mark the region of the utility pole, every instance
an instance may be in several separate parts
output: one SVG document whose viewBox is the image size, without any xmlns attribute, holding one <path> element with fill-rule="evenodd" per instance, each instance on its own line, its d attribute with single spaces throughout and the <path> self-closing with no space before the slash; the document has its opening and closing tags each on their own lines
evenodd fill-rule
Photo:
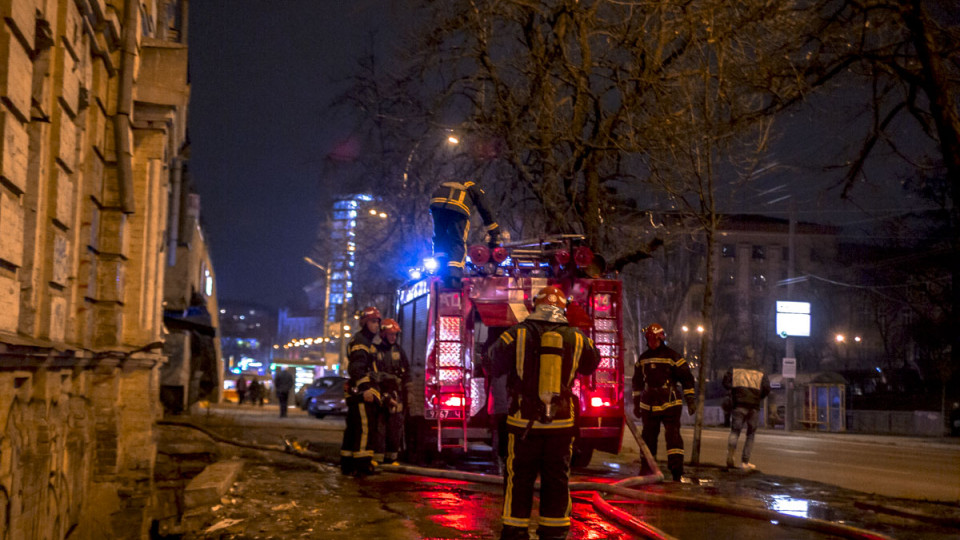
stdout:
<svg viewBox="0 0 960 540">
<path fill-rule="evenodd" d="M 796 251 L 795 247 L 796 219 L 796 203 L 791 198 L 788 237 L 787 299 L 790 301 L 794 300 L 793 293 L 795 271 Z M 793 404 L 794 382 L 794 378 L 783 378 L 782 380 L 786 386 L 785 392 L 786 396 L 785 410 L 784 431 L 787 432 L 792 431 L 793 420 L 794 416 Z M 785 357 L 795 359 L 795 345 L 793 336 L 786 336 L 786 344 Z"/>
</svg>

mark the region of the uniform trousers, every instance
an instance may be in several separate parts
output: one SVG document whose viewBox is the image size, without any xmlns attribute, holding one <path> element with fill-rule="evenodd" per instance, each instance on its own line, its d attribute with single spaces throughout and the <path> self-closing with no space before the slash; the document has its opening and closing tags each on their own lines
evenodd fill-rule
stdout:
<svg viewBox="0 0 960 540">
<path fill-rule="evenodd" d="M 431 209 L 434 225 L 433 250 L 441 265 L 442 276 L 446 287 L 459 287 L 465 262 L 468 227 L 468 217 L 461 213 L 447 209 Z"/>
<path fill-rule="evenodd" d="M 684 447 L 682 438 L 680 434 L 680 420 L 682 412 L 682 405 L 675 405 L 662 410 L 656 411 L 641 409 L 641 419 L 643 424 L 641 436 L 654 458 L 656 458 L 661 422 L 664 428 L 667 451 L 667 465 L 675 480 L 679 480 L 683 472 Z"/>
<path fill-rule="evenodd" d="M 509 425 L 507 435 L 507 452 L 504 485 L 504 502 L 501 518 L 503 525 L 500 540 L 516 540 L 529 538 L 528 530 L 533 503 L 534 485 L 539 474 L 541 483 L 538 527 L 537 532 L 540 539 L 565 539 L 569 530 L 572 506 L 568 485 L 570 464 L 574 437 L 570 430 L 532 429 L 523 437 L 523 430 Z"/>
<path fill-rule="evenodd" d="M 347 416 L 340 456 L 341 471 L 345 474 L 368 472 L 372 469 L 371 463 L 377 443 L 377 433 L 378 411 L 381 404 L 377 401 L 367 402 L 363 400 L 362 394 L 347 397 Z"/>
</svg>

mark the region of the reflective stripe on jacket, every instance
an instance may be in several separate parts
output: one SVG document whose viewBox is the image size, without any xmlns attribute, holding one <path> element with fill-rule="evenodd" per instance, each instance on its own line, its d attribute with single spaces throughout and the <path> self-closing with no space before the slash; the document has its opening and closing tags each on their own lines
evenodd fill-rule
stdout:
<svg viewBox="0 0 960 540">
<path fill-rule="evenodd" d="M 430 200 L 430 209 L 444 209 L 453 210 L 464 215 L 469 219 L 474 208 L 478 211 L 488 232 L 494 235 L 499 232 L 499 226 L 486 203 L 483 190 L 472 181 L 462 183 L 450 181 L 441 183 L 433 193 Z"/>
<path fill-rule="evenodd" d="M 573 397 L 572 388 L 576 375 L 590 375 L 596 370 L 600 359 L 593 341 L 579 330 L 562 323 L 528 320 L 506 330 L 491 347 L 489 353 L 492 365 L 491 376 L 495 378 L 508 373 L 508 387 L 511 397 L 507 420 L 508 425 L 521 428 L 542 429 L 574 428 L 577 402 Z M 540 393 L 545 387 L 554 397 L 549 419 L 544 417 L 546 406 L 541 400 Z M 543 370 L 542 361 L 555 361 L 554 369 Z M 545 377 L 552 379 L 549 385 Z"/>
<path fill-rule="evenodd" d="M 685 399 L 688 403 L 693 403 L 694 393 L 694 379 L 688 364 L 681 355 L 666 345 L 661 344 L 657 349 L 648 349 L 638 358 L 632 382 L 633 397 L 640 409 L 656 412 L 682 405 Z M 677 383 L 682 386 L 682 395 L 677 392 Z"/>
</svg>

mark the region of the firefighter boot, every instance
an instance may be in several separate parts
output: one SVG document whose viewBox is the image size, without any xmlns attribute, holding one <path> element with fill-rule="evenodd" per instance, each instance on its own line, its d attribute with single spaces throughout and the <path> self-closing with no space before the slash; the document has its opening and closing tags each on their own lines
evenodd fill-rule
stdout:
<svg viewBox="0 0 960 540">
<path fill-rule="evenodd" d="M 353 457 L 341 456 L 340 459 L 340 464 L 341 474 L 350 476 L 354 474 L 355 470 L 355 461 Z"/>
<path fill-rule="evenodd" d="M 530 540 L 529 530 L 525 527 L 522 527 L 503 525 L 501 533 L 500 540 Z"/>
</svg>

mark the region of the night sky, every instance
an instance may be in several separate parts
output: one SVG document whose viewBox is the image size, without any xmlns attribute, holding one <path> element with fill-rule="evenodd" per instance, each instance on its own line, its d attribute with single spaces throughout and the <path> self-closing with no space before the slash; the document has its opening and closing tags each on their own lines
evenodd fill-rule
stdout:
<svg viewBox="0 0 960 540">
<path fill-rule="evenodd" d="M 401 46 L 412 22 L 401 0 L 358 0 L 348 3 L 325 0 L 202 0 L 190 3 L 189 30 L 191 93 L 190 110 L 191 178 L 201 197 L 201 218 L 213 258 L 220 301 L 251 301 L 271 307 L 303 305 L 303 287 L 318 278 L 318 270 L 304 262 L 330 200 L 327 188 L 336 180 L 324 177 L 323 158 L 350 133 L 349 121 L 331 120 L 330 105 L 357 67 L 357 58 L 372 49 L 387 56 Z M 889 177 L 881 183 L 887 189 L 860 189 L 853 194 L 858 200 L 841 203 L 835 184 L 838 172 L 826 176 L 817 162 L 843 160 L 834 153 L 860 136 L 855 117 L 868 118 L 866 109 L 855 110 L 861 96 L 841 90 L 785 120 L 791 131 L 774 144 L 776 171 L 755 184 L 740 198 L 753 211 L 786 219 L 789 197 L 780 200 L 787 190 L 801 209 L 799 219 L 836 224 L 870 222 L 897 213 L 905 203 L 893 170 L 881 161 L 873 173 Z"/>
<path fill-rule="evenodd" d="M 323 174 L 323 159 L 337 141 L 350 133 L 348 125 L 332 125 L 327 109 L 356 65 L 356 58 L 372 46 L 383 52 L 393 50 L 401 30 L 393 23 L 400 17 L 393 0 L 355 0 L 349 3 L 320 0 L 203 0 L 190 3 L 189 30 L 191 97 L 189 115 L 192 182 L 201 196 L 201 218 L 212 255 L 220 300 L 252 301 L 276 308 L 303 301 L 302 287 L 316 279 L 318 271 L 304 262 L 324 212 L 329 206 Z"/>
</svg>

